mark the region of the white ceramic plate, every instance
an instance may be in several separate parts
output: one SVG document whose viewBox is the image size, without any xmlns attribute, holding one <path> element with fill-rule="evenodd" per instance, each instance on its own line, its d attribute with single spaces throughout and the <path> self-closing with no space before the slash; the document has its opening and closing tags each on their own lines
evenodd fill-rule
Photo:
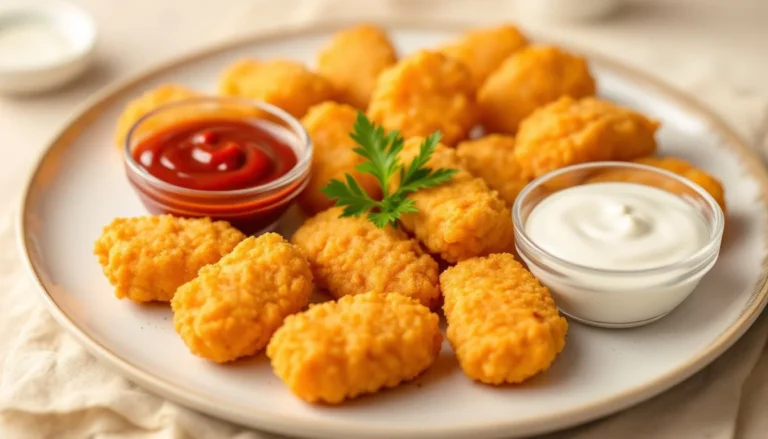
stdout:
<svg viewBox="0 0 768 439">
<path fill-rule="evenodd" d="M 53 315 L 94 354 L 133 380 L 159 394 L 199 410 L 260 429 L 300 436 L 332 438 L 455 438 L 508 437 L 547 432 L 603 416 L 644 400 L 674 385 L 708 364 L 741 336 L 765 306 L 768 178 L 757 160 L 723 124 L 688 99 L 626 68 L 592 57 L 602 96 L 640 109 L 664 121 L 659 136 L 661 152 L 683 156 L 725 181 L 729 210 L 727 234 L 718 263 L 684 305 L 656 324 L 633 330 L 603 330 L 572 323 L 567 346 L 550 371 L 522 385 L 496 388 L 475 384 L 462 374 L 446 342 L 437 363 L 424 375 L 407 385 L 336 407 L 310 406 L 293 397 L 272 373 L 264 355 L 228 366 L 218 366 L 192 356 L 173 330 L 168 306 L 140 306 L 116 300 L 91 250 L 102 227 L 116 217 L 142 215 L 146 213 L 124 177 L 120 155 L 111 141 L 115 119 L 128 98 L 162 82 L 178 82 L 213 92 L 221 69 L 240 57 L 290 57 L 310 62 L 320 45 L 330 36 L 331 26 L 249 38 L 177 60 L 109 90 L 88 104 L 52 143 L 30 179 L 20 218 L 20 242 L 29 266 Z M 393 37 L 402 53 L 432 46 L 458 33 L 458 28 L 392 27 Z"/>
</svg>

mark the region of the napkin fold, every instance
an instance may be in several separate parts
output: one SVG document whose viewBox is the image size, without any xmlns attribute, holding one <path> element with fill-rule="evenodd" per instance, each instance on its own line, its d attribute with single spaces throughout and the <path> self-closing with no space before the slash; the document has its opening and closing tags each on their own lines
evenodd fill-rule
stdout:
<svg viewBox="0 0 768 439">
<path fill-rule="evenodd" d="M 90 355 L 54 321 L 37 298 L 36 287 L 22 268 L 14 241 L 15 196 L 20 189 L 0 191 L 0 320 L 0 437 L 11 439 L 188 439 L 280 439 L 275 435 L 253 431 L 203 415 L 155 396 L 129 382 Z M 545 436 L 549 439 L 621 438 L 625 439 L 732 438 L 761 439 L 768 427 L 768 349 L 768 316 L 764 315 L 732 349 L 698 374 L 660 396 L 621 413 L 578 428 Z M 354 20 L 429 20 L 479 24 L 518 19 L 522 14 L 519 0 L 289 0 L 237 2 L 229 21 L 222 24 L 214 38 L 224 38 L 270 28 L 302 25 L 317 21 Z M 693 91 L 735 127 L 749 141 L 768 150 L 768 94 L 745 92 L 716 74 L 717 59 L 682 59 L 671 47 L 665 55 L 652 43 L 631 49 L 622 46 L 622 38 L 605 38 L 606 34 L 621 35 L 621 29 L 556 27 L 529 19 L 528 27 L 557 39 L 572 40 L 585 47 L 597 47 L 603 52 L 620 54 L 628 60 L 656 65 L 656 74 L 669 75 L 678 86 Z"/>
</svg>

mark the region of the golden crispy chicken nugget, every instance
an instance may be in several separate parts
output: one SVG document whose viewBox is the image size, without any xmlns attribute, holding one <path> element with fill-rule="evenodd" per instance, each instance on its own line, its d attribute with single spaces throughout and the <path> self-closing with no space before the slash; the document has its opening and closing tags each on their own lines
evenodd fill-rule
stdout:
<svg viewBox="0 0 768 439">
<path fill-rule="evenodd" d="M 445 299 L 444 310 L 447 322 L 447 336 L 457 356 L 460 366 L 468 377 L 486 384 L 519 383 L 548 369 L 564 347 L 568 325 L 565 319 L 561 317 L 547 288 L 543 286 L 510 254 L 494 254 L 487 257 L 475 258 L 461 262 L 441 273 L 440 280 Z"/>
<path fill-rule="evenodd" d="M 433 364 L 441 348 L 442 336 L 438 325 L 439 317 L 415 300 L 398 294 L 367 293 L 342 298 L 338 301 L 312 305 L 307 311 L 288 317 L 269 343 L 267 350 L 274 372 L 296 396 L 308 402 L 337 404 L 344 400 L 396 386 L 419 375 Z"/>
<path fill-rule="evenodd" d="M 437 52 L 421 51 L 402 60 L 382 73 L 377 80 L 368 110 L 368 117 L 388 130 L 399 130 L 405 138 L 416 136 L 427 136 L 438 130 L 442 133 L 442 141 L 447 145 L 453 145 L 467 137 L 477 120 L 477 114 L 472 75 L 464 64 Z"/>
<path fill-rule="evenodd" d="M 458 39 L 440 48 L 441 52 L 462 62 L 472 71 L 476 87 L 479 87 L 508 57 L 528 44 L 526 37 L 514 26 L 507 24 L 495 27 L 471 30 Z"/>
<path fill-rule="evenodd" d="M 566 166 L 594 161 L 617 160 L 630 160 L 652 154 L 656 151 L 655 133 L 659 124 L 634 111 L 594 98 L 585 98 L 578 100 L 568 97 L 564 97 L 537 110 L 522 122 L 516 140 L 515 156 L 525 172 L 535 177 Z"/>
<path fill-rule="evenodd" d="M 95 243 L 94 250 L 106 276 L 115 289 L 115 297 L 131 299 L 136 302 L 170 301 L 178 287 L 194 278 L 201 267 L 216 262 L 235 247 L 246 236 L 225 221 L 212 222 L 209 218 L 195 219 L 177 218 L 169 215 L 116 219 L 106 227 Z"/>
<path fill-rule="evenodd" d="M 259 61 L 255 60 L 241 60 L 228 68 L 221 77 L 220 90 L 221 95 L 240 97 L 267 102 L 284 110 L 293 116 L 299 118 L 304 116 L 310 107 L 324 101 L 333 99 L 336 93 L 331 83 L 325 78 L 308 70 L 301 62 L 286 60 Z"/>
<path fill-rule="evenodd" d="M 687 161 L 678 158 L 670 157 L 645 157 L 636 160 L 634 162 L 664 169 L 679 175 L 692 181 L 698 185 L 711 195 L 724 211 L 726 211 L 725 192 L 722 183 L 714 177 L 702 170 L 697 168 Z"/>
<path fill-rule="evenodd" d="M 439 144 L 427 164 L 431 168 L 446 168 L 459 170 L 450 181 L 439 186 L 420 190 L 408 196 L 414 202 L 419 212 L 404 214 L 400 218 L 403 227 L 421 241 L 430 252 L 440 255 L 446 262 L 453 263 L 477 256 L 511 250 L 514 244 L 513 227 L 510 211 L 496 191 L 491 190 L 482 179 L 473 177 L 463 166 L 455 150 Z M 407 140 L 400 158 L 405 163 L 409 163 L 419 150 L 422 138 L 414 138 Z"/>
<path fill-rule="evenodd" d="M 148 113 L 164 105 L 195 97 L 203 96 L 200 93 L 177 84 L 164 84 L 146 92 L 140 96 L 130 101 L 121 114 L 118 119 L 115 135 L 115 143 L 120 147 L 124 146 L 129 131 L 137 121 Z M 167 123 L 177 122 L 175 118 L 168 119 L 162 118 L 156 118 L 146 124 L 143 124 L 143 132 L 151 131 L 165 127 Z"/>
<path fill-rule="evenodd" d="M 331 81 L 339 92 L 339 98 L 344 102 L 363 110 L 367 108 L 376 80 L 382 71 L 397 62 L 396 52 L 389 38 L 384 30 L 374 25 L 365 24 L 343 30 L 334 35 L 333 39 L 318 53 L 318 72 Z"/>
<path fill-rule="evenodd" d="M 292 241 L 307 257 L 318 287 L 328 291 L 334 298 L 371 292 L 396 292 L 416 299 L 426 306 L 434 308 L 440 296 L 438 284 L 438 264 L 424 252 L 416 241 L 409 238 L 403 231 L 390 226 L 379 228 L 365 218 L 340 218 L 341 208 L 331 208 L 308 220 L 293 235 Z"/>
<path fill-rule="evenodd" d="M 333 201 L 326 197 L 321 191 L 332 179 L 338 179 L 345 182 L 345 174 L 350 174 L 371 197 L 378 199 L 382 193 L 378 182 L 375 177 L 370 174 L 357 171 L 354 167 L 363 162 L 364 158 L 354 152 L 358 144 L 350 137 L 356 118 L 357 110 L 347 105 L 330 102 L 324 102 L 311 108 L 301 122 L 308 132 L 314 144 L 312 167 L 312 171 L 308 185 L 299 196 L 299 203 L 305 212 L 311 215 L 333 206 Z"/>
<path fill-rule="evenodd" d="M 255 237 L 249 237 L 236 246 L 234 250 L 217 263 L 203 267 L 196 278 L 180 287 L 172 300 L 174 328 L 192 353 L 218 363 L 224 363 L 255 354 L 267 345 L 271 336 L 282 324 L 286 316 L 298 312 L 308 305 L 312 289 L 312 275 L 307 261 L 296 248 L 274 232 Z"/>
<path fill-rule="evenodd" d="M 515 142 L 513 136 L 492 134 L 478 139 L 465 141 L 459 144 L 456 150 L 458 157 L 462 160 L 468 171 L 477 177 L 482 178 L 491 189 L 496 190 L 507 205 L 511 207 L 520 191 L 531 181 L 531 177 L 525 174 L 514 155 Z"/>
<path fill-rule="evenodd" d="M 555 47 L 537 46 L 529 46 L 517 52 L 502 63 L 500 67 L 491 74 L 478 91 L 477 98 L 481 113 L 482 124 L 489 132 L 515 133 L 521 121 L 539 107 L 567 95 L 577 98 L 594 95 L 596 87 L 585 59 L 565 52 Z"/>
</svg>

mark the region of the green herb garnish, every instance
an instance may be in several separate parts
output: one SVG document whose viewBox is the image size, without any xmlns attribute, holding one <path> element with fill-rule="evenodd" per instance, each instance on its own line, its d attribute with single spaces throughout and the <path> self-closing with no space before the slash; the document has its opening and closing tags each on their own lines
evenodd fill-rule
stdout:
<svg viewBox="0 0 768 439">
<path fill-rule="evenodd" d="M 353 151 L 367 160 L 356 166 L 356 170 L 373 175 L 379 182 L 383 196 L 380 201 L 372 199 L 349 174 L 345 175 L 345 182 L 334 178 L 320 191 L 334 201 L 336 206 L 343 207 L 342 217 L 359 217 L 366 214 L 368 219 L 378 227 L 382 228 L 389 224 L 395 226 L 402 213 L 413 213 L 418 211 L 412 200 L 405 198 L 410 194 L 421 189 L 437 186 L 450 180 L 457 170 L 440 168 L 434 170 L 425 166 L 438 145 L 441 135 L 437 132 L 429 136 L 421 143 L 419 153 L 408 166 L 402 166 L 397 155 L 403 150 L 404 140 L 398 131 L 385 132 L 383 128 L 368 120 L 364 114 L 358 111 L 356 122 L 350 136 L 359 146 Z M 390 194 L 390 181 L 399 172 L 400 182 L 396 190 Z"/>
</svg>

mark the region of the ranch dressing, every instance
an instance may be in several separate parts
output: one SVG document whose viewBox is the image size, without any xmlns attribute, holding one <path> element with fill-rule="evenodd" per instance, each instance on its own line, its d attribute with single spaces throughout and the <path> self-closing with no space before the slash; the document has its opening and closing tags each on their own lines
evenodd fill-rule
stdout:
<svg viewBox="0 0 768 439">
<path fill-rule="evenodd" d="M 61 31 L 48 21 L 42 20 L 24 20 L 0 25 L 0 68 L 29 68 L 58 62 L 72 55 L 76 50 L 72 41 Z"/>
<path fill-rule="evenodd" d="M 557 192 L 541 201 L 531 212 L 525 224 L 525 232 L 533 242 L 546 251 L 564 261 L 596 269 L 630 271 L 667 266 L 687 259 L 705 246 L 709 238 L 709 232 L 704 219 L 695 208 L 676 195 L 658 188 L 638 184 L 618 182 L 609 182 L 576 186 Z"/>
</svg>

